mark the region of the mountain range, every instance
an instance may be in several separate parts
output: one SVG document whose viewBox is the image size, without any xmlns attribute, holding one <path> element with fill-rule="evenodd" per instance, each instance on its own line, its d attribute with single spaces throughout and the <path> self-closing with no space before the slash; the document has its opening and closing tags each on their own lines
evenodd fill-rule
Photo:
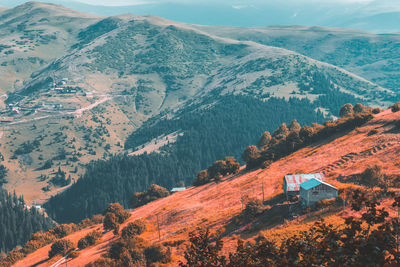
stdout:
<svg viewBox="0 0 400 267">
<path fill-rule="evenodd" d="M 397 0 L 353 1 L 317 1 L 305 0 L 295 1 L 291 0 L 279 1 L 220 1 L 216 2 L 204 1 L 190 1 L 190 3 L 182 1 L 132 1 L 132 5 L 115 2 L 110 3 L 106 6 L 100 5 L 107 2 L 89 1 L 70 1 L 51 0 L 42 2 L 50 2 L 63 5 L 70 8 L 93 14 L 104 16 L 111 16 L 128 13 L 143 15 L 151 14 L 176 21 L 205 25 L 225 25 L 247 27 L 278 25 L 317 25 L 331 27 L 341 27 L 361 29 L 378 33 L 388 33 L 399 32 L 398 21 L 400 9 Z M 12 2 L 5 0 L 1 0 L 0 6 L 14 7 L 25 2 L 24 0 L 17 0 Z"/>
<path fill-rule="evenodd" d="M 229 245 L 235 240 L 232 236 L 244 226 L 231 223 L 240 212 L 240 191 L 248 195 L 268 176 L 267 203 L 277 209 L 286 204 L 280 199 L 282 175 L 294 172 L 326 172 L 330 182 L 343 187 L 375 160 L 381 162 L 388 175 L 395 176 L 398 171 L 389 169 L 397 164 L 388 161 L 397 151 L 397 127 L 395 110 L 380 111 L 398 100 L 400 90 L 399 55 L 400 33 L 371 33 L 363 30 L 314 26 L 290 26 L 242 27 L 259 23 L 231 26 L 200 25 L 174 21 L 152 15 L 120 15 L 106 16 L 83 13 L 59 5 L 37 2 L 28 2 L 15 7 L 0 10 L 0 141 L 0 160 L 3 188 L 23 196 L 28 205 L 44 205 L 47 215 L 59 223 L 75 223 L 102 212 L 110 202 L 118 202 L 128 209 L 133 194 L 144 191 L 152 184 L 158 184 L 168 189 L 184 184 L 189 188 L 198 173 L 218 160 L 233 161 L 231 155 L 240 165 L 246 162 L 241 157 L 246 147 L 257 142 L 266 130 L 275 136 L 294 128 L 309 130 L 333 129 L 344 120 L 342 106 L 351 103 L 372 121 L 366 123 L 354 114 L 355 126 L 351 122 L 327 135 L 324 140 L 316 140 L 261 169 L 244 171 L 236 176 L 223 177 L 222 184 L 213 183 L 176 194 L 133 211 L 130 221 L 142 217 L 153 223 L 155 213 L 166 215 L 160 220 L 168 237 L 165 241 L 176 244 L 181 258 L 183 251 L 180 245 L 193 225 L 227 227 Z M 83 265 L 97 258 L 101 246 L 107 245 L 119 238 L 107 233 L 100 245 L 82 252 L 89 257 L 78 257 L 75 263 Z M 381 6 L 382 14 L 369 11 L 378 2 L 371 2 L 351 24 L 361 23 L 362 19 L 389 14 L 386 6 Z M 225 191 L 221 214 L 216 206 L 209 215 L 205 210 L 210 201 L 219 202 L 221 186 Z M 36 251 L 27 261 L 40 263 L 49 250 L 49 246 Z M 75 231 L 74 242 L 89 232 L 83 222 Z M 157 238 L 155 228 L 150 228 L 147 238 L 153 242 Z M 250 7 L 235 6 L 234 11 L 243 12 Z M 188 220 L 185 214 L 191 213 L 200 220 Z M 125 7 L 110 7 L 107 12 L 124 9 L 130 11 Z M 286 7 L 274 4 L 275 11 Z M 333 9 L 332 20 L 338 20 Z M 26 236 L 14 240 L 28 240 Z M 215 18 L 224 19 L 216 13 Z"/>
<path fill-rule="evenodd" d="M 42 201 L 62 189 L 48 182 L 58 173 L 58 166 L 74 181 L 84 172 L 83 164 L 134 148 L 122 146 L 129 135 L 150 118 L 153 125 L 175 117 L 195 108 L 201 111 L 205 106 L 216 105 L 226 96 L 233 95 L 247 96 L 263 101 L 276 98 L 295 98 L 313 100 L 314 109 L 328 117 L 337 116 L 341 105 L 355 101 L 381 106 L 394 101 L 398 91 L 395 72 L 396 42 L 397 35 L 382 36 L 357 31 L 312 27 L 251 28 L 207 27 L 175 22 L 152 16 L 123 15 L 105 18 L 81 13 L 52 4 L 30 2 L 1 12 L 0 20 L 4 46 L 0 56 L 3 93 L 9 92 L 4 106 L 4 127 L 2 152 L 8 160 L 5 164 L 10 171 L 8 189 L 23 193 L 26 199 Z M 154 138 L 180 130 L 175 127 L 146 138 L 139 138 L 143 143 L 134 142 L 136 147 L 142 145 Z M 301 34 L 314 37 L 302 40 L 302 46 L 296 45 L 296 38 Z M 377 46 L 386 47 L 385 53 L 377 53 L 366 56 L 370 50 L 377 51 Z M 41 146 L 26 150 L 35 139 Z M 360 43 L 365 46 L 366 52 L 359 54 Z M 242 139 L 244 146 L 254 138 Z M 69 182 L 60 181 L 61 188 Z M 12 104 L 17 111 L 8 110 Z M 324 40 L 325 46 L 316 46 Z M 53 126 L 43 131 L 49 123 Z M 376 70 L 373 77 L 371 69 Z"/>
</svg>

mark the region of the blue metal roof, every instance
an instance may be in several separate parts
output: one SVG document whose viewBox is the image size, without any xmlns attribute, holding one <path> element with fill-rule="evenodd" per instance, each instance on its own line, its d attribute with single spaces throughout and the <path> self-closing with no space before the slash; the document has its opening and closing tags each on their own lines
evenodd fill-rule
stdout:
<svg viewBox="0 0 400 267">
<path fill-rule="evenodd" d="M 317 186 L 321 184 L 321 181 L 314 178 L 311 179 L 300 184 L 300 187 L 306 190 L 308 190 Z"/>
<path fill-rule="evenodd" d="M 324 184 L 332 188 L 336 189 L 335 187 L 327 183 L 314 178 L 311 179 L 300 184 L 300 187 L 306 190 L 312 189 L 313 188 L 321 184 Z"/>
</svg>

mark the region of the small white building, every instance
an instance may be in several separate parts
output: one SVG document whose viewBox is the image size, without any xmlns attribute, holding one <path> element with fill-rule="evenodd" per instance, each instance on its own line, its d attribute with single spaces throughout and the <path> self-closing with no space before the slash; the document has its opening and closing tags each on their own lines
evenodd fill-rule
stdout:
<svg viewBox="0 0 400 267">
<path fill-rule="evenodd" d="M 314 178 L 300 184 L 300 200 L 303 206 L 312 206 L 317 202 L 326 199 L 336 198 L 338 195 L 338 189 L 332 185 Z"/>
<path fill-rule="evenodd" d="M 316 179 L 321 181 L 325 181 L 325 177 L 323 173 L 314 173 L 310 174 L 289 174 L 284 177 L 283 186 L 284 192 L 286 195 L 287 199 L 292 198 L 298 195 L 300 190 L 300 184 L 307 181 L 311 179 Z"/>
<path fill-rule="evenodd" d="M 86 91 L 85 96 L 89 99 L 93 98 L 93 93 L 91 92 L 87 92 Z"/>
<path fill-rule="evenodd" d="M 172 193 L 177 192 L 183 191 L 186 190 L 186 187 L 174 187 L 176 188 L 172 188 L 171 191 Z"/>
</svg>

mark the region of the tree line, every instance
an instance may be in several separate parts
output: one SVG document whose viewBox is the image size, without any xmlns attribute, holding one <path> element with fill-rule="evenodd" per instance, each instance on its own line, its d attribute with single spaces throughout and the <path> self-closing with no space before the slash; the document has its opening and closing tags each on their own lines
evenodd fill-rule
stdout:
<svg viewBox="0 0 400 267">
<path fill-rule="evenodd" d="M 51 219 L 47 218 L 42 214 L 38 212 L 36 208 L 27 209 L 23 197 L 17 197 L 15 193 L 11 194 L 0 187 L 0 252 L 6 253 L 19 245 L 23 245 L 30 238 L 33 233 L 41 231 L 46 231 L 54 225 Z"/>
<path fill-rule="evenodd" d="M 128 137 L 125 145 L 126 149 L 133 148 L 145 143 L 154 138 L 177 131 L 183 132 L 183 136 L 179 136 L 176 142 L 163 147 L 161 153 L 153 153 L 136 156 L 116 155 L 107 160 L 99 160 L 88 164 L 85 174 L 73 185 L 64 192 L 51 198 L 45 206 L 49 214 L 59 222 L 76 222 L 91 215 L 101 213 L 110 202 L 119 202 L 125 207 L 129 207 L 129 201 L 134 192 L 143 192 L 153 183 L 170 189 L 182 181 L 187 185 L 191 184 L 199 171 L 206 168 L 216 161 L 222 159 L 228 155 L 240 160 L 242 152 L 248 145 L 257 141 L 259 134 L 267 130 L 271 131 L 283 122 L 289 122 L 297 117 L 300 124 L 308 124 L 325 121 L 324 115 L 319 111 L 317 103 L 304 99 L 291 98 L 287 100 L 280 98 L 271 98 L 265 101 L 246 96 L 223 96 L 212 95 L 202 103 L 190 105 L 171 119 L 156 118 L 148 121 L 145 125 Z M 344 97 L 341 101 L 348 100 Z"/>
</svg>

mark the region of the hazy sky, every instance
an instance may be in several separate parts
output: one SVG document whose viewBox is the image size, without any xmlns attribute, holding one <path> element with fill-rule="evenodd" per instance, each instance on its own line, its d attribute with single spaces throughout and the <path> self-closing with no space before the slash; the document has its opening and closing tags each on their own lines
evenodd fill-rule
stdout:
<svg viewBox="0 0 400 267">
<path fill-rule="evenodd" d="M 209 0 L 75 0 L 75 2 L 79 2 L 96 5 L 108 5 L 112 6 L 123 5 L 137 5 L 149 3 L 173 2 L 186 3 L 191 3 L 189 4 L 198 3 L 208 3 L 206 2 L 219 3 L 217 2 L 229 4 L 230 3 L 235 4 L 239 3 L 246 4 L 261 4 L 267 2 L 276 2 L 277 0 L 234 0 L 213 0 L 215 1 Z M 294 2 L 303 2 L 324 3 L 340 3 L 344 4 L 349 3 L 366 3 L 373 2 L 373 0 L 286 0 L 287 3 L 291 1 Z M 70 2 L 74 2 L 74 0 L 69 0 Z M 284 2 L 285 0 L 278 0 Z"/>
</svg>

